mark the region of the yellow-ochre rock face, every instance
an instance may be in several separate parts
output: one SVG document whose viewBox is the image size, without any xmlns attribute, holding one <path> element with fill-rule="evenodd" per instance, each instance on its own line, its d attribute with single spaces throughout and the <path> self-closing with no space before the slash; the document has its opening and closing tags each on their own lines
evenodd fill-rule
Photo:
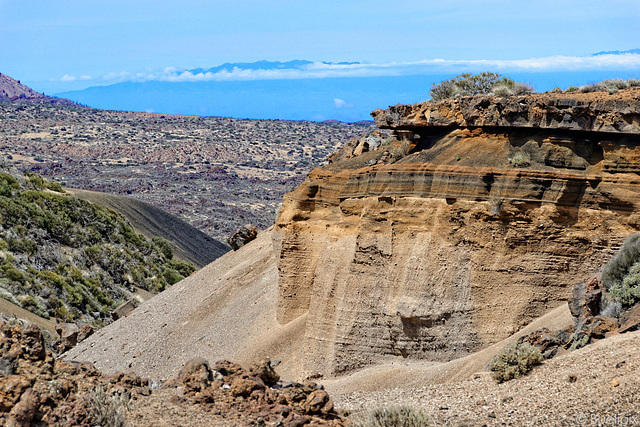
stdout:
<svg viewBox="0 0 640 427">
<path fill-rule="evenodd" d="M 303 184 L 286 196 L 274 232 L 279 275 L 276 319 L 284 325 L 306 314 L 304 338 L 300 344 L 303 371 L 310 375 L 337 375 L 395 358 L 445 361 L 464 356 L 503 339 L 531 321 L 567 301 L 574 285 L 597 273 L 628 234 L 640 229 L 640 88 L 635 88 L 613 95 L 602 93 L 572 95 L 540 94 L 524 97 L 494 98 L 484 96 L 376 110 L 373 114 L 379 127 L 392 130 L 390 137 L 379 134 L 352 141 L 332 157 L 332 163 L 313 170 Z"/>
</svg>

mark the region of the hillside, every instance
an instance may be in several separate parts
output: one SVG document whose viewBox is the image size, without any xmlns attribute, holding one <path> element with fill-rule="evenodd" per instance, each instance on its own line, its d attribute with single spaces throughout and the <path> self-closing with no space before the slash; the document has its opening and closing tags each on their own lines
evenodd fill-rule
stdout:
<svg viewBox="0 0 640 427">
<path fill-rule="evenodd" d="M 230 250 L 228 246 L 216 240 L 180 219 L 164 211 L 149 204 L 130 197 L 90 191 L 66 188 L 65 191 L 73 196 L 113 210 L 123 215 L 138 233 L 142 234 L 149 239 L 160 237 L 167 240 L 173 247 L 175 257 L 193 263 L 197 268 L 201 268 L 212 262 Z"/>
<path fill-rule="evenodd" d="M 5 101 L 19 103 L 33 103 L 57 105 L 65 105 L 69 106 L 76 105 L 74 102 L 64 98 L 58 98 L 49 96 L 36 92 L 19 81 L 1 73 L 0 74 L 0 102 Z"/>
<path fill-rule="evenodd" d="M 283 194 L 297 186 L 312 167 L 319 165 L 348 139 L 372 129 L 372 123 L 321 123 L 233 119 L 216 117 L 172 116 L 157 114 L 104 111 L 75 107 L 0 103 L 0 150 L 17 169 L 33 171 L 68 187 L 133 197 L 169 212 L 216 239 L 223 242 L 247 222 L 264 229 L 272 225 Z"/>
<path fill-rule="evenodd" d="M 161 238 L 148 239 L 136 232 L 123 216 L 113 211 L 66 194 L 59 184 L 47 181 L 34 174 L 23 175 L 7 165 L 1 165 L 0 174 L 0 297 L 45 319 L 56 318 L 64 321 L 91 322 L 98 326 L 111 322 L 111 311 L 135 293 L 135 286 L 155 294 L 192 273 L 195 269 L 191 264 L 174 258 L 170 242 Z"/>
</svg>

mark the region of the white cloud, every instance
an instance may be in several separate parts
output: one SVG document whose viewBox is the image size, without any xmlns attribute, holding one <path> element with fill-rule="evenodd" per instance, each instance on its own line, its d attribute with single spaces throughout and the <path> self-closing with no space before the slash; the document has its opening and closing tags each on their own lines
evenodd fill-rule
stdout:
<svg viewBox="0 0 640 427">
<path fill-rule="evenodd" d="M 60 81 L 65 82 L 71 82 L 76 81 L 77 78 L 74 76 L 68 75 L 70 74 L 66 74 L 60 78 Z"/>
<path fill-rule="evenodd" d="M 124 71 L 103 76 L 103 80 L 113 83 L 127 81 L 143 82 L 148 81 L 185 82 L 263 80 L 320 78 L 355 77 L 371 77 L 490 71 L 506 72 L 505 71 L 519 72 L 563 71 L 640 70 L 640 54 L 624 54 L 622 55 L 603 55 L 583 57 L 565 56 L 558 56 L 517 60 L 455 60 L 433 59 L 411 62 L 394 62 L 378 64 L 337 64 L 318 62 L 296 68 L 266 69 L 245 69 L 237 67 L 216 72 L 202 72 L 196 73 L 174 67 L 168 67 L 161 70 L 132 73 Z M 76 77 L 65 75 L 62 81 L 72 81 Z M 334 100 L 337 108 L 347 108 L 340 104 Z"/>
<path fill-rule="evenodd" d="M 333 98 L 333 101 L 335 105 L 335 108 L 338 109 L 353 108 L 354 106 L 353 104 L 344 100 L 337 98 Z"/>
</svg>

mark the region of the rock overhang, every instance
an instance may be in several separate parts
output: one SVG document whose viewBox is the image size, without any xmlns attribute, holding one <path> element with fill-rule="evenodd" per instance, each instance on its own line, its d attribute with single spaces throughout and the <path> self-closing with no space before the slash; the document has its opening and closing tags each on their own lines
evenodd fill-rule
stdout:
<svg viewBox="0 0 640 427">
<path fill-rule="evenodd" d="M 589 131 L 636 135 L 640 135 L 640 87 L 634 87 L 611 94 L 605 92 L 583 93 L 540 93 L 528 95 L 502 97 L 482 95 L 449 99 L 437 102 L 429 101 L 412 105 L 394 105 L 385 110 L 379 109 L 371 113 L 378 128 L 400 131 L 431 127 L 485 127 L 532 128 L 577 131 Z"/>
</svg>

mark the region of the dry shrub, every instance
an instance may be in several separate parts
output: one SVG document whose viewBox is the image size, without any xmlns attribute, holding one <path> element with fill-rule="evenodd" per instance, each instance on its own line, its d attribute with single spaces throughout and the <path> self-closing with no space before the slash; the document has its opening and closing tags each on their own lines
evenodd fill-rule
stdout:
<svg viewBox="0 0 640 427">
<path fill-rule="evenodd" d="M 609 261 L 602 270 L 602 280 L 605 287 L 609 292 L 611 299 L 621 303 L 625 308 L 633 305 L 640 300 L 640 233 L 636 233 L 627 238 L 619 250 Z"/>
<path fill-rule="evenodd" d="M 129 399 L 122 395 L 108 395 L 102 387 L 96 387 L 84 396 L 86 406 L 94 422 L 101 427 L 126 427 L 126 414 L 128 407 Z"/>
<path fill-rule="evenodd" d="M 354 421 L 354 427 L 424 427 L 433 425 L 429 416 L 420 409 L 404 406 L 394 406 L 392 407 L 387 407 L 374 409 L 363 415 Z"/>
<path fill-rule="evenodd" d="M 520 377 L 528 373 L 532 369 L 534 365 L 541 363 L 543 359 L 541 352 L 535 347 L 528 343 L 518 342 L 504 348 L 492 361 L 490 365 L 490 369 L 492 373 L 493 378 L 500 382 L 508 381 L 508 380 Z"/>
</svg>

